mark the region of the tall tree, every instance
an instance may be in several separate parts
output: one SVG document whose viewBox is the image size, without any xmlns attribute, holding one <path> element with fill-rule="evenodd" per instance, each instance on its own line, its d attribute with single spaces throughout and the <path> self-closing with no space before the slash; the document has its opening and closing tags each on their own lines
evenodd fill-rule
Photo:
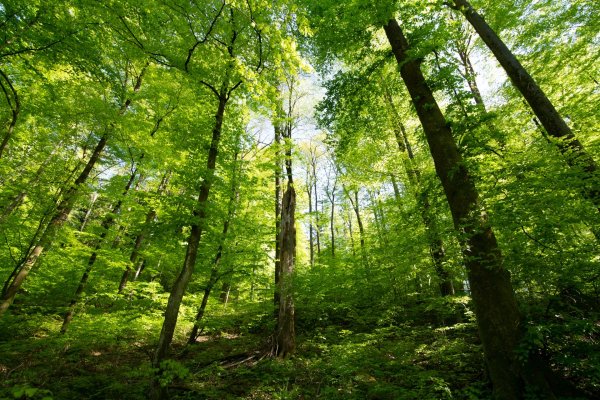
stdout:
<svg viewBox="0 0 600 400">
<path fill-rule="evenodd" d="M 496 396 L 503 399 L 519 399 L 525 384 L 534 386 L 546 393 L 552 392 L 535 360 L 527 360 L 523 366 L 516 354 L 517 347 L 522 337 L 522 320 L 513 291 L 509 273 L 502 265 L 502 255 L 486 215 L 479 202 L 478 192 L 459 152 L 451 131 L 421 71 L 421 61 L 408 55 L 411 49 L 397 21 L 390 18 L 384 29 L 400 68 L 400 73 L 410 94 L 417 113 L 424 129 L 428 144 L 452 214 L 455 226 L 459 232 L 477 317 L 477 321 L 486 359 Z"/>
<path fill-rule="evenodd" d="M 565 157 L 569 166 L 582 175 L 583 179 L 583 193 L 595 206 L 600 212 L 600 179 L 596 162 L 577 138 L 541 88 L 497 34 L 471 5 L 467 0 L 453 0 L 449 5 L 462 13 L 495 56 L 515 86 L 523 96 L 543 126 L 548 135 L 556 139 L 558 148 Z"/>
</svg>

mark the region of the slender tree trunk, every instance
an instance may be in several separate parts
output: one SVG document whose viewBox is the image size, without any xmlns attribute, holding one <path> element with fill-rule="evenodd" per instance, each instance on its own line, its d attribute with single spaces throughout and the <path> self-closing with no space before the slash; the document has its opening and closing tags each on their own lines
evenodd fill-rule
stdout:
<svg viewBox="0 0 600 400">
<path fill-rule="evenodd" d="M 88 261 L 87 266 L 81 278 L 75 293 L 69 305 L 68 311 L 64 314 L 63 323 L 61 329 L 61 333 L 66 333 L 69 325 L 73 318 L 76 307 L 82 296 L 91 272 L 97 259 L 98 253 L 102 246 L 111 228 L 114 224 L 116 215 L 120 213 L 121 208 L 124 197 L 127 195 L 134 181 L 137 174 L 137 168 L 134 168 L 126 185 L 121 197 L 109 213 L 104 218 L 101 225 L 102 229 L 102 232 Z"/>
<path fill-rule="evenodd" d="M 320 242 L 320 230 L 319 221 L 318 198 L 317 187 L 316 164 L 316 160 L 313 160 L 312 164 L 313 182 L 314 200 L 315 222 L 315 231 L 317 250 L 317 256 L 320 256 L 321 249 Z"/>
<path fill-rule="evenodd" d="M 483 99 L 476 80 L 476 74 L 471 62 L 468 52 L 466 48 L 460 47 L 457 52 L 463 66 L 464 72 L 464 77 L 468 85 L 476 105 L 481 108 L 482 112 L 487 112 Z"/>
<path fill-rule="evenodd" d="M 453 0 L 453 8 L 460 10 L 478 34 L 495 56 L 515 86 L 521 93 L 549 135 L 557 139 L 557 146 L 566 159 L 568 165 L 578 171 L 582 171 L 583 184 L 582 193 L 600 210 L 600 179 L 596 163 L 576 137 L 537 83 L 484 19 L 477 13 L 467 0 Z"/>
<path fill-rule="evenodd" d="M 331 254 L 332 258 L 335 258 L 335 232 L 334 228 L 335 224 L 334 218 L 335 212 L 334 213 L 335 207 L 335 192 L 332 192 L 331 197 L 331 204 L 330 223 L 331 245 Z M 335 191 L 335 187 L 334 185 L 334 189 Z"/>
<path fill-rule="evenodd" d="M 309 202 L 309 243 L 310 263 L 310 267 L 314 266 L 314 247 L 313 230 L 312 217 L 313 219 L 312 211 L 313 213 L 312 200 L 312 183 L 310 179 L 307 179 L 307 195 Z"/>
<path fill-rule="evenodd" d="M 85 214 L 82 222 L 79 229 L 80 232 L 83 232 L 92 213 L 93 209 L 93 208 L 98 197 L 98 194 L 94 192 L 91 196 L 90 204 Z"/>
<path fill-rule="evenodd" d="M 137 280 L 145 268 L 146 266 L 146 262 L 147 262 L 144 258 L 143 260 L 139 262 L 135 273 L 133 279 L 134 282 L 137 281 Z M 158 264 L 159 266 L 160 264 L 160 260 Z"/>
<path fill-rule="evenodd" d="M 4 72 L 5 71 L 0 70 L 0 75 L 5 81 L 8 86 L 8 90 L 0 80 L 0 87 L 4 93 L 8 104 L 11 109 L 11 119 L 6 132 L 0 144 L 0 159 L 2 158 L 3 154 L 7 147 L 8 143 L 12 136 L 17 122 L 20 111 L 20 101 L 17 92 L 11 82 L 9 78 Z M 12 94 L 12 100 L 10 99 Z"/>
<path fill-rule="evenodd" d="M 362 220 L 360 213 L 358 195 L 358 190 L 353 192 L 354 200 L 351 195 L 347 192 L 347 195 L 350 201 L 356 217 L 358 225 L 360 241 L 361 250 L 364 255 L 366 250 L 365 247 L 365 235 L 364 228 Z"/>
<path fill-rule="evenodd" d="M 353 257 L 357 256 L 356 255 L 354 239 L 354 234 L 352 226 L 352 212 L 348 210 L 348 225 L 349 235 L 351 243 L 351 248 Z"/>
<path fill-rule="evenodd" d="M 350 192 L 343 185 L 343 190 L 349 200 L 356 217 L 359 231 L 361 257 L 363 265 L 363 268 L 368 269 L 368 261 L 366 249 L 365 236 L 364 227 L 360 212 L 358 196 L 359 192 L 357 190 L 353 192 L 354 199 Z"/>
<path fill-rule="evenodd" d="M 8 278 L 4 282 L 1 294 L 2 298 L 6 295 L 8 288 L 13 280 L 15 276 L 19 271 L 23 264 L 26 260 L 33 249 L 38 240 L 39 236 L 43 233 L 47 225 L 47 214 L 39 222 L 35 233 L 31 239 L 29 244 L 27 247 L 28 251 L 22 256 L 19 262 L 17 262 Z"/>
<path fill-rule="evenodd" d="M 424 129 L 437 173 L 444 189 L 456 229 L 460 232 L 459 236 L 471 287 L 480 336 L 483 344 L 484 352 L 496 396 L 502 399 L 519 399 L 523 391 L 520 378 L 547 393 L 547 383 L 539 376 L 539 372 L 523 367 L 516 356 L 517 347 L 522 335 L 521 317 L 513 291 L 509 273 L 503 266 L 501 253 L 485 213 L 479 203 L 477 191 L 459 152 L 451 131 L 421 71 L 420 60 L 407 58 L 409 45 L 396 19 L 391 19 L 384 28 L 400 68 L 400 72 Z"/>
<path fill-rule="evenodd" d="M 391 181 L 394 193 L 394 197 L 399 207 L 400 207 L 401 203 L 401 196 L 399 188 L 398 183 L 395 176 L 392 174 L 390 178 L 391 178 Z"/>
<path fill-rule="evenodd" d="M 169 298 L 157 347 L 152 360 L 152 366 L 160 371 L 161 363 L 165 357 L 172 341 L 178 317 L 179 309 L 185 292 L 194 271 L 200 240 L 203 232 L 206 219 L 206 206 L 213 180 L 225 109 L 229 96 L 226 78 L 221 88 L 218 99 L 219 101 L 207 160 L 207 172 L 201 184 L 196 208 L 193 213 L 193 223 L 191 227 L 185 259 L 181 270 L 173 285 Z M 163 397 L 164 393 L 159 387 L 159 383 L 155 380 L 151 397 Z"/>
<path fill-rule="evenodd" d="M 52 242 L 54 238 L 67 219 L 77 199 L 81 187 L 87 180 L 94 166 L 99 159 L 108 139 L 108 133 L 105 133 L 98 142 L 87 164 L 74 183 L 64 195 L 47 227 L 28 256 L 19 267 L 19 271 L 16 275 L 4 294 L 0 303 L 0 317 L 9 308 L 22 284 L 42 253 Z"/>
<path fill-rule="evenodd" d="M 238 154 L 236 151 L 234 159 L 234 163 L 231 186 L 231 192 L 228 205 L 228 213 L 223 223 L 223 227 L 219 242 L 219 245 L 214 259 L 212 264 L 210 277 L 204 292 L 202 302 L 196 316 L 194 324 L 189 336 L 188 343 L 194 343 L 197 339 L 200 323 L 204 315 L 206 306 L 211 292 L 214 286 L 217 282 L 219 278 L 218 272 L 219 270 L 219 266 L 223 253 L 225 241 L 226 240 L 230 225 L 234 217 L 239 196 L 237 172 L 237 160 Z"/>
<path fill-rule="evenodd" d="M 275 125 L 276 164 L 275 167 L 275 250 L 274 281 L 275 285 L 274 294 L 274 315 L 276 320 L 278 317 L 280 296 L 279 289 L 279 285 L 281 270 L 280 232 L 281 232 L 281 152 L 281 145 L 282 129 L 279 121 Z"/>
<path fill-rule="evenodd" d="M 140 251 L 144 240 L 148 233 L 151 223 L 155 220 L 157 213 L 155 208 L 151 208 L 146 215 L 145 221 L 143 227 L 136 237 L 132 251 L 130 254 L 129 263 L 124 271 L 119 284 L 118 293 L 121 294 L 127 285 L 132 268 L 136 266 Z M 159 196 L 166 190 L 171 172 L 168 172 L 163 175 L 156 194 Z M 142 262 L 137 270 L 135 276 L 136 280 L 141 272 L 141 268 L 144 264 Z"/>
<path fill-rule="evenodd" d="M 454 295 L 455 291 L 450 273 L 445 268 L 446 255 L 443 241 L 435 222 L 432 212 L 429 197 L 423 188 L 421 174 L 414 161 L 414 154 L 404 125 L 400 120 L 400 116 L 395 106 L 390 92 L 387 89 L 385 95 L 389 106 L 394 116 L 397 120 L 397 124 L 398 128 L 394 130 L 396 139 L 400 152 L 406 152 L 409 159 L 404 165 L 408 175 L 410 183 L 416 188 L 416 197 L 417 201 L 421 206 L 421 217 L 425 227 L 430 253 L 439 282 L 440 292 L 442 296 Z"/>
<path fill-rule="evenodd" d="M 191 331 L 188 339 L 188 343 L 191 344 L 195 343 L 198 337 L 199 333 L 200 324 L 203 318 L 210 294 L 212 290 L 218 279 L 218 269 L 213 266 L 209 280 L 204 290 L 203 297 L 199 308 L 195 317 L 195 321 Z"/>
<path fill-rule="evenodd" d="M 229 301 L 231 286 L 230 282 L 223 282 L 223 286 L 222 284 L 220 299 L 223 304 L 227 304 Z"/>
</svg>

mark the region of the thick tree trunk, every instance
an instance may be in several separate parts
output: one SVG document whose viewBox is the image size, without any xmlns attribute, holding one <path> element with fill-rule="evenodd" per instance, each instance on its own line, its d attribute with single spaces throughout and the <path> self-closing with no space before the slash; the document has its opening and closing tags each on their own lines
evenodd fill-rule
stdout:
<svg viewBox="0 0 600 400">
<path fill-rule="evenodd" d="M 404 162 L 404 166 L 407 171 L 410 183 L 416 188 L 415 192 L 417 201 L 421 206 L 421 217 L 425 227 L 430 253 L 439 282 L 440 292 L 442 296 L 454 295 L 455 291 L 450 273 L 446 269 L 444 265 L 446 258 L 445 250 L 442 239 L 432 214 L 429 197 L 423 188 L 421 174 L 414 161 L 414 154 L 403 123 L 392 99 L 391 93 L 386 89 L 385 96 L 393 115 L 397 120 L 397 128 L 394 129 L 396 141 L 400 152 L 406 151 L 409 159 L 408 162 Z"/>
<path fill-rule="evenodd" d="M 453 0 L 453 8 L 460 10 L 478 34 L 495 56 L 515 86 L 521 93 L 549 135 L 557 139 L 558 148 L 565 157 L 569 166 L 582 173 L 583 183 L 582 193 L 587 198 L 600 210 L 600 178 L 597 166 L 593 158 L 589 155 L 537 83 L 484 19 L 477 13 L 467 0 Z"/>
<path fill-rule="evenodd" d="M 503 267 L 502 256 L 497 244 L 495 236 L 479 203 L 477 191 L 459 152 L 451 131 L 421 71 L 420 60 L 406 57 L 409 46 L 397 21 L 392 18 L 384 28 L 394 54 L 400 67 L 400 72 L 409 92 L 425 133 L 434 162 L 437 174 L 443 186 L 456 228 L 459 232 L 459 236 L 471 287 L 480 336 L 483 344 L 484 352 L 496 396 L 503 399 L 518 399 L 522 392 L 521 379 L 523 369 L 516 357 L 516 350 L 521 337 L 521 317 L 513 291 L 509 272 Z"/>
<path fill-rule="evenodd" d="M 45 230 L 41 235 L 37 243 L 27 257 L 19 267 L 18 272 L 4 294 L 0 303 L 0 317 L 7 310 L 12 303 L 19 289 L 33 267 L 34 267 L 43 251 L 51 244 L 54 238 L 67 219 L 78 197 L 80 188 L 87 180 L 93 168 L 99 159 L 108 139 L 108 133 L 105 133 L 98 142 L 87 164 L 74 183 L 64 195 Z"/>
<path fill-rule="evenodd" d="M 295 207 L 296 195 L 292 183 L 288 181 L 288 186 L 282 200 L 281 231 L 280 239 L 281 243 L 281 272 L 279 284 L 280 299 L 276 337 L 276 354 L 280 357 L 284 358 L 292 354 L 295 349 L 295 325 L 294 321 L 295 315 L 292 280 L 295 261 L 296 241 L 295 218 Z"/>
<path fill-rule="evenodd" d="M 63 318 L 63 323 L 61 329 L 61 333 L 66 333 L 69 325 L 73 318 L 76 307 L 82 296 L 91 272 L 97 259 L 98 253 L 104 243 L 105 239 L 114 223 L 116 215 L 120 213 L 121 208 L 124 197 L 127 195 L 134 181 L 137 174 L 137 169 L 133 169 L 133 170 L 122 194 L 122 196 L 113 207 L 109 214 L 107 214 L 101 224 L 102 232 L 88 261 L 87 266 L 80 280 L 79 284 L 73 297 L 70 302 L 69 307 Z"/>
<path fill-rule="evenodd" d="M 130 263 L 124 271 L 119 284 L 118 293 L 121 294 L 124 290 L 129 280 L 132 268 L 136 266 L 140 251 L 144 240 L 148 233 L 151 224 L 156 217 L 157 213 L 155 209 L 151 208 L 146 215 L 145 221 L 143 227 L 136 237 L 132 251 L 129 259 Z M 157 190 L 157 196 L 160 196 L 166 189 L 170 175 L 170 172 L 166 172 L 163 176 Z M 139 265 L 135 275 L 135 280 L 138 277 L 144 264 L 139 264 Z"/>
<path fill-rule="evenodd" d="M 212 138 L 207 159 L 207 171 L 200 187 L 196 208 L 193 213 L 193 223 L 191 227 L 185 259 L 181 270 L 173 285 L 169 298 L 157 347 L 153 357 L 152 366 L 160 371 L 161 363 L 165 357 L 172 341 L 178 317 L 180 306 L 185 292 L 194 271 L 199 245 L 206 219 L 206 206 L 213 180 L 225 109 L 229 97 L 227 84 L 224 83 L 220 91 L 218 108 L 215 117 L 215 123 L 212 134 Z M 159 387 L 156 380 L 151 395 L 155 397 L 161 397 L 165 395 Z"/>
</svg>

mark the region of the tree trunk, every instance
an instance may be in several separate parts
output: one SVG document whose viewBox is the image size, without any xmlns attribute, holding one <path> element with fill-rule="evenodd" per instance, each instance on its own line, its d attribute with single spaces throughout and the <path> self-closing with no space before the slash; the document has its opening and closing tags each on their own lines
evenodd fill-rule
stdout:
<svg viewBox="0 0 600 400">
<path fill-rule="evenodd" d="M 310 267 L 314 266 L 314 247 L 313 230 L 312 217 L 313 219 L 312 211 L 313 213 L 312 200 L 312 181 L 307 179 L 307 195 L 309 203 L 309 243 L 310 263 Z"/>
<path fill-rule="evenodd" d="M 79 229 L 80 232 L 83 232 L 92 213 L 93 209 L 93 208 L 98 197 L 98 194 L 94 192 L 91 196 L 90 204 L 86 211 L 83 219 Z"/>
<path fill-rule="evenodd" d="M 75 293 L 69 305 L 68 311 L 64 314 L 63 323 L 61 329 L 61 333 L 66 333 L 66 332 L 75 312 L 75 308 L 82 296 L 90 274 L 97 259 L 98 253 L 102 246 L 104 241 L 115 221 L 115 217 L 120 211 L 124 197 L 127 195 L 134 181 L 137 174 L 137 169 L 134 168 L 126 185 L 121 197 L 109 213 L 104 218 L 101 225 L 102 229 L 102 232 L 88 261 L 87 266 L 81 278 Z"/>
<path fill-rule="evenodd" d="M 37 243 L 28 256 L 19 267 L 18 272 L 4 294 L 0 304 L 0 316 L 3 315 L 12 303 L 19 289 L 31 270 L 36 264 L 38 259 L 43 252 L 52 242 L 54 238 L 67 219 L 78 197 L 80 188 L 87 180 L 94 166 L 99 159 L 108 139 L 108 133 L 105 133 L 98 142 L 87 164 L 74 183 L 64 195 L 48 225 L 40 237 Z"/>
<path fill-rule="evenodd" d="M 366 256 L 365 251 L 365 235 L 364 228 L 360 213 L 358 195 L 358 189 L 354 193 L 354 200 L 351 195 L 346 191 L 348 197 L 350 201 L 356 217 L 358 225 L 359 230 L 360 244 L 362 253 L 364 258 Z"/>
<path fill-rule="evenodd" d="M 224 282 L 221 289 L 220 299 L 223 304 L 227 304 L 229 300 L 231 288 L 231 284 L 228 282 Z"/>
<path fill-rule="evenodd" d="M 8 90 L 0 80 L 0 86 L 5 95 L 9 106 L 11 110 L 11 119 L 6 132 L 0 144 L 0 159 L 2 158 L 3 154 L 7 147 L 8 143 L 12 136 L 15 128 L 20 111 L 20 103 L 18 95 L 10 80 L 4 71 L 0 70 L 0 75 L 6 82 L 8 86 Z M 12 95 L 12 102 L 11 99 L 11 93 Z"/>
<path fill-rule="evenodd" d="M 334 222 L 335 196 L 335 192 L 332 192 L 331 197 L 331 206 L 330 223 L 331 245 L 331 254 L 332 258 L 335 258 L 335 239 Z M 334 189 L 335 191 L 335 187 L 334 185 Z"/>
<path fill-rule="evenodd" d="M 274 316 L 276 320 L 278 317 L 280 296 L 279 291 L 279 285 L 281 269 L 280 247 L 280 243 L 279 239 L 281 230 L 281 151 L 281 145 L 282 129 L 280 123 L 276 122 L 274 131 L 275 135 L 276 156 L 275 177 L 275 254 L 274 277 L 274 282 L 275 286 L 274 291 Z"/>
<path fill-rule="evenodd" d="M 320 256 L 321 249 L 320 242 L 320 232 L 319 221 L 318 198 L 317 187 L 316 164 L 316 159 L 312 163 L 313 182 L 314 200 L 315 224 L 315 231 L 317 250 L 317 256 Z"/>
<path fill-rule="evenodd" d="M 282 201 L 281 228 L 281 272 L 279 284 L 280 299 L 277 328 L 276 341 L 276 353 L 279 357 L 284 358 L 292 354 L 295 349 L 295 335 L 293 290 L 292 281 L 295 261 L 296 241 L 295 218 L 295 207 L 296 195 L 293 187 L 293 183 L 288 182 L 288 186 Z"/>
<path fill-rule="evenodd" d="M 218 274 L 220 261 L 222 257 L 225 243 L 230 225 L 234 217 L 237 204 L 239 197 L 239 193 L 237 181 L 237 162 L 238 152 L 235 153 L 231 187 L 231 192 L 228 205 L 228 212 L 223 224 L 223 229 L 219 241 L 219 245 L 214 259 L 212 264 L 210 277 L 204 292 L 202 302 L 196 316 L 193 328 L 189 336 L 188 343 L 193 343 L 197 340 L 199 326 L 204 314 L 207 303 L 212 289 L 217 282 L 219 278 Z"/>
<path fill-rule="evenodd" d="M 560 151 L 564 155 L 569 166 L 575 169 L 578 173 L 582 173 L 583 183 L 582 193 L 587 198 L 600 210 L 600 179 L 594 159 L 589 155 L 537 83 L 484 19 L 477 13 L 467 0 L 453 0 L 453 8 L 460 10 L 502 66 L 513 83 L 523 96 L 549 135 L 557 139 L 557 145 Z"/>
<path fill-rule="evenodd" d="M 206 205 L 214 177 L 225 108 L 229 98 L 228 91 L 228 86 L 225 80 L 218 95 L 219 102 L 217 111 L 215 115 L 215 123 L 212 134 L 212 138 L 207 159 L 207 171 L 200 187 L 196 208 L 193 213 L 193 223 L 191 227 L 185 259 L 181 270 L 173 285 L 169 298 L 157 347 L 152 360 L 152 366 L 160 370 L 162 361 L 165 357 L 172 341 L 178 317 L 179 309 L 185 292 L 193 273 L 198 252 L 199 245 L 206 219 Z M 151 395 L 160 398 L 163 394 L 158 386 L 160 384 L 156 380 Z"/>
<path fill-rule="evenodd" d="M 509 272 L 503 267 L 502 256 L 497 244 L 495 236 L 479 203 L 477 191 L 459 152 L 451 131 L 421 71 L 420 60 L 406 57 L 409 46 L 397 21 L 393 19 L 386 24 L 384 29 L 400 68 L 400 72 L 411 97 L 420 120 L 423 126 L 438 176 L 441 180 L 459 237 L 471 286 L 474 305 L 485 356 L 496 396 L 503 399 L 518 399 L 523 392 L 520 380 L 523 370 L 516 356 L 516 349 L 521 337 L 521 317 L 512 288 Z"/>
<path fill-rule="evenodd" d="M 195 317 L 195 321 L 191 331 L 188 339 L 188 343 L 191 344 L 195 343 L 198 337 L 198 333 L 201 321 L 202 321 L 208 301 L 211 292 L 216 282 L 218 277 L 217 273 L 217 269 L 213 266 L 209 280 L 205 288 L 201 304 L 199 308 Z"/>
<path fill-rule="evenodd" d="M 137 280 L 145 268 L 146 266 L 146 261 L 144 258 L 143 260 L 139 262 L 135 273 L 133 279 L 133 281 L 137 281 Z M 159 266 L 160 264 L 160 260 L 158 264 Z"/>
</svg>

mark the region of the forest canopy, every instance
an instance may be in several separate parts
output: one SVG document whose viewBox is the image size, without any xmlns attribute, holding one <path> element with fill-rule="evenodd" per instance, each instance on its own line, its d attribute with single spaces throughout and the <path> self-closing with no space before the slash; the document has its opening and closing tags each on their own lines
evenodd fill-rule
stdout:
<svg viewBox="0 0 600 400">
<path fill-rule="evenodd" d="M 0 0 L 0 399 L 599 399 L 600 393 L 600 2 L 593 0 L 378 0 L 108 0 Z"/>
</svg>

